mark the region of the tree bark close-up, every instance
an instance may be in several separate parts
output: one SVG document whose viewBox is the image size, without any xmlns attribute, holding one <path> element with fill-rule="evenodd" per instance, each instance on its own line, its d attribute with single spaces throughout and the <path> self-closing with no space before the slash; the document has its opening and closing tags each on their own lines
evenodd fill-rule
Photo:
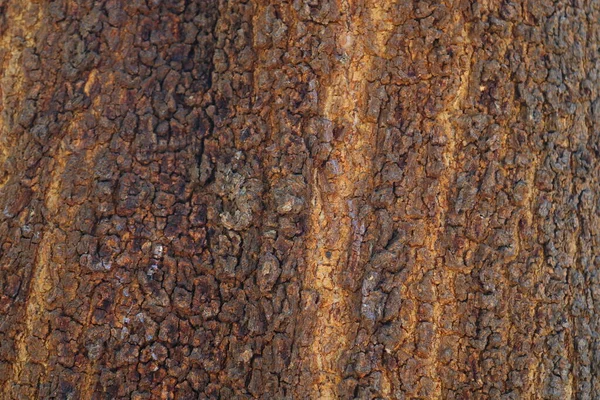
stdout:
<svg viewBox="0 0 600 400">
<path fill-rule="evenodd" d="M 600 399 L 600 0 L 0 0 L 0 399 Z"/>
</svg>

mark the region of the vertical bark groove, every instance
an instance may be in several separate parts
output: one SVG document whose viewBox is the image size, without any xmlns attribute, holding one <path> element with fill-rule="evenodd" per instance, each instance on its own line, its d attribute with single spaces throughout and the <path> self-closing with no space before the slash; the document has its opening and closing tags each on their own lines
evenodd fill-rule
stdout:
<svg viewBox="0 0 600 400">
<path fill-rule="evenodd" d="M 316 292 L 318 305 L 311 349 L 307 357 L 313 360 L 312 375 L 316 380 L 313 398 L 339 399 L 339 386 L 343 380 L 347 354 L 352 348 L 357 326 L 353 309 L 356 305 L 355 285 L 347 285 L 348 274 L 356 275 L 365 228 L 364 222 L 360 221 L 358 213 L 365 201 L 365 187 L 371 186 L 372 162 L 379 114 L 372 120 L 367 120 L 367 105 L 369 101 L 367 89 L 369 75 L 375 58 L 384 52 L 385 45 L 392 28 L 386 14 L 386 9 L 392 6 L 391 2 L 366 2 L 344 1 L 340 7 L 340 22 L 332 29 L 336 42 L 336 61 L 330 76 L 324 77 L 319 93 L 321 99 L 322 116 L 333 128 L 330 154 L 323 164 L 312 166 L 311 194 L 311 213 L 307 238 L 307 270 L 304 283 L 305 290 Z"/>
</svg>

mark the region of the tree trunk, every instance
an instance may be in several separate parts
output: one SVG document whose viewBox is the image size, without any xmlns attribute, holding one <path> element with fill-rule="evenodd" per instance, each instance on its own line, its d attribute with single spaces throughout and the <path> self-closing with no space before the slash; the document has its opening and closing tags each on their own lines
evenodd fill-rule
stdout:
<svg viewBox="0 0 600 400">
<path fill-rule="evenodd" d="M 596 0 L 433 1 L 355 0 L 0 0 L 0 388 L 5 399 L 600 399 L 600 36 L 600 2 Z"/>
</svg>

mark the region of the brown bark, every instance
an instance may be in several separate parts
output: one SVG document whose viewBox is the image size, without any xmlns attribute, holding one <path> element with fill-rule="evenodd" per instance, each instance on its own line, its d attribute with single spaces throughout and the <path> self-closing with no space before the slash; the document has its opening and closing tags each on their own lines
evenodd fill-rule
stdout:
<svg viewBox="0 0 600 400">
<path fill-rule="evenodd" d="M 505 1 L 287 0 L 72 0 L 34 1 L 0 0 L 0 387 L 3 399 L 230 399 L 253 398 L 278 399 L 592 399 L 600 397 L 599 293 L 600 171 L 599 32 L 600 2 L 588 0 L 561 1 L 531 0 Z"/>
</svg>

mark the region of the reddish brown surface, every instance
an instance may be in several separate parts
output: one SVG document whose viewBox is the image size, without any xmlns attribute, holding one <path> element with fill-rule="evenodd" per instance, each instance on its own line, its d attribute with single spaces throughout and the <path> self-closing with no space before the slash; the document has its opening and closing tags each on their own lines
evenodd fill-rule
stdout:
<svg viewBox="0 0 600 400">
<path fill-rule="evenodd" d="M 3 399 L 169 399 L 173 398 L 360 399 L 592 399 L 600 397 L 599 256 L 600 208 L 599 3 L 592 1 L 417 1 L 335 0 L 313 1 L 216 0 L 40 1 L 0 0 L 0 386 Z"/>
</svg>

